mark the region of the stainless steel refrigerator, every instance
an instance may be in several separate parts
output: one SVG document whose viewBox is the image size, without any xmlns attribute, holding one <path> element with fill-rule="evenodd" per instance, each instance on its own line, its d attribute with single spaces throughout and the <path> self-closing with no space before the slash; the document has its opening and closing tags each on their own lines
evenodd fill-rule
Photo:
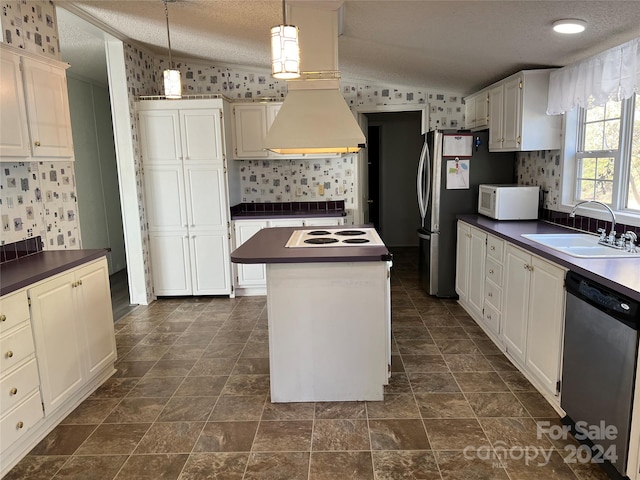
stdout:
<svg viewBox="0 0 640 480">
<path fill-rule="evenodd" d="M 474 132 L 442 131 L 437 130 L 427 133 L 418 166 L 417 181 L 417 194 L 422 222 L 418 230 L 420 263 L 420 282 L 424 290 L 431 295 L 444 298 L 457 298 L 455 289 L 456 235 L 456 216 L 460 214 L 471 214 L 477 212 L 478 186 L 485 183 L 502 184 L 515 183 L 515 164 L 516 160 L 514 152 L 500 152 L 496 153 L 488 151 L 488 131 Z M 447 189 L 447 162 L 456 159 L 455 155 L 443 156 L 443 141 L 447 135 L 457 136 L 471 135 L 471 156 L 462 155 L 456 158 L 468 161 L 468 176 L 465 180 L 467 188 Z"/>
</svg>

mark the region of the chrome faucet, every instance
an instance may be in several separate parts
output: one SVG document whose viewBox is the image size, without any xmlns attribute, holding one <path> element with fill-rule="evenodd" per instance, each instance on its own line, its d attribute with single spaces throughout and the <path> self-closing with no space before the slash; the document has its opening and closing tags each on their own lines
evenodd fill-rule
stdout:
<svg viewBox="0 0 640 480">
<path fill-rule="evenodd" d="M 608 238 L 607 238 L 605 233 L 602 234 L 599 243 L 606 244 L 606 245 L 615 246 L 616 240 L 616 230 L 615 232 L 616 222 L 615 214 L 609 206 L 604 203 L 597 201 L 589 200 L 587 201 L 582 201 L 576 204 L 569 215 L 570 218 L 575 218 L 575 213 L 579 206 L 589 203 L 594 203 L 599 205 L 603 207 L 610 213 L 612 220 L 611 219 L 612 226 Z"/>
</svg>

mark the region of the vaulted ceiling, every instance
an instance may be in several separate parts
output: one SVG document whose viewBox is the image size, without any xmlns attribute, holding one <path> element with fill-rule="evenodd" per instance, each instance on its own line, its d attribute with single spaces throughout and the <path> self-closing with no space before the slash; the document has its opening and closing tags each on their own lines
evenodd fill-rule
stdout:
<svg viewBox="0 0 640 480">
<path fill-rule="evenodd" d="M 339 63 L 343 78 L 382 84 L 433 88 L 451 92 L 470 93 L 523 68 L 564 66 L 640 36 L 640 2 L 636 0 L 582 1 L 548 1 L 528 0 L 496 1 L 344 0 L 343 32 L 338 41 Z M 174 57 L 200 59 L 208 63 L 224 63 L 269 69 L 269 28 L 282 22 L 282 4 L 280 0 L 178 0 L 169 4 L 171 39 Z M 140 44 L 156 54 L 167 55 L 167 43 L 163 1 L 159 0 L 75 0 L 71 3 L 76 10 L 119 32 L 122 37 Z M 75 63 L 90 62 L 90 40 L 77 33 L 69 43 L 63 19 L 61 23 L 62 54 L 78 55 Z M 586 33 L 570 36 L 554 33 L 551 28 L 554 21 L 563 18 L 578 18 L 588 22 Z M 310 0 L 288 0 L 292 3 Z"/>
</svg>

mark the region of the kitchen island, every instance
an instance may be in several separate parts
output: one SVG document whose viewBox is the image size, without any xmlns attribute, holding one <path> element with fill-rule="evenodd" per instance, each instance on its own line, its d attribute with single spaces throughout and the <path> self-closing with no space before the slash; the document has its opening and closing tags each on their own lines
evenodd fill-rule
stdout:
<svg viewBox="0 0 640 480">
<path fill-rule="evenodd" d="M 389 282 L 391 257 L 384 244 L 362 246 L 358 243 L 347 246 L 320 245 L 296 248 L 286 246 L 294 232 L 304 230 L 299 227 L 262 229 L 231 254 L 232 262 L 244 264 L 263 263 L 267 264 L 267 297 L 271 394 L 271 402 L 354 401 L 381 401 L 390 370 L 390 291 Z M 345 227 L 322 227 L 323 231 L 330 233 L 344 231 Z"/>
</svg>

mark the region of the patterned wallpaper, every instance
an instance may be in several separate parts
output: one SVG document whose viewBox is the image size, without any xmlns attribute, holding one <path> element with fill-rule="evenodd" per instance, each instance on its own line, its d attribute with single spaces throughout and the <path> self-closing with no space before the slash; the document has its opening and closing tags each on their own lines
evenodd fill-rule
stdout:
<svg viewBox="0 0 640 480">
<path fill-rule="evenodd" d="M 57 60 L 61 59 L 58 35 L 55 7 L 52 1 L 46 0 L 22 0 L 20 1 L 5 1 L 0 3 L 2 10 L 1 24 L 2 28 L 2 41 L 32 53 L 40 54 Z"/>
<path fill-rule="evenodd" d="M 42 237 L 45 249 L 53 250 L 80 247 L 80 243 L 74 170 L 72 161 L 65 162 L 42 162 L 2 163 L 0 181 L 0 202 L 2 225 L 2 232 L 0 236 L 0 245 L 38 236 Z"/>
<path fill-rule="evenodd" d="M 561 174 L 561 150 L 547 150 L 545 151 L 521 152 L 517 153 L 517 165 L 516 169 L 517 173 L 518 184 L 527 185 L 538 185 L 544 193 L 544 208 L 552 210 L 556 210 L 560 204 Z"/>
</svg>

